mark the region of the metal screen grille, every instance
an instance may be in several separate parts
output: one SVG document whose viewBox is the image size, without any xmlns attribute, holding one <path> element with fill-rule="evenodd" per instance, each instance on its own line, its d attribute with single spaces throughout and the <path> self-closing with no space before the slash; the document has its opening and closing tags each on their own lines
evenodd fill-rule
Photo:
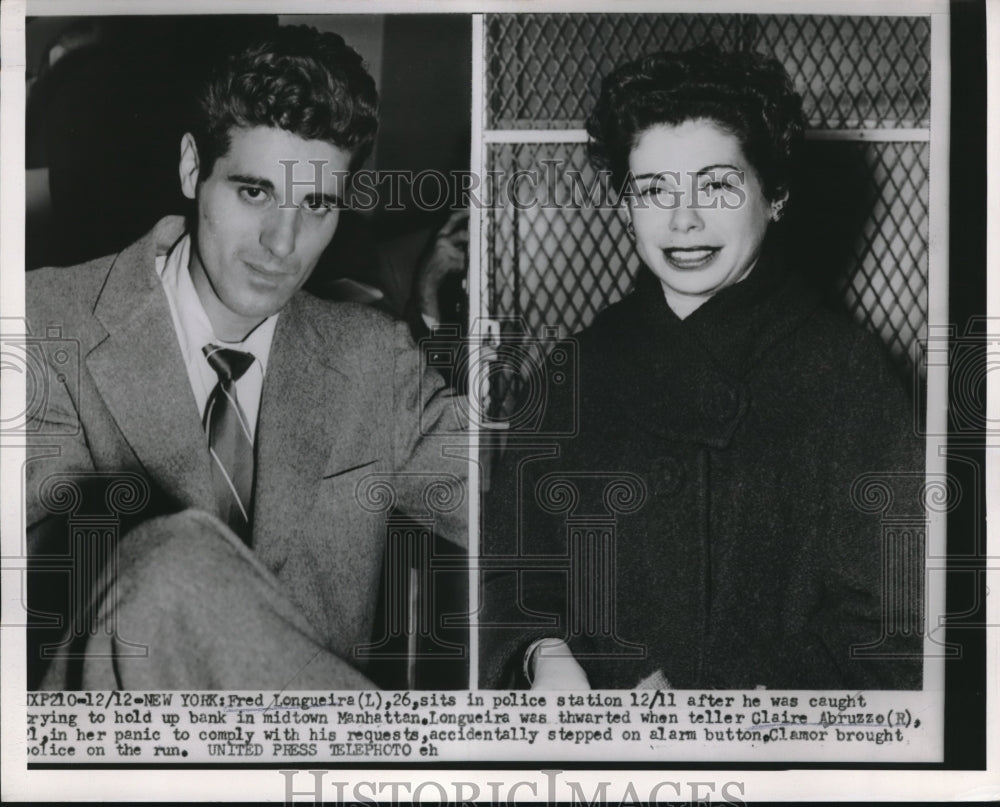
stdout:
<svg viewBox="0 0 1000 807">
<path fill-rule="evenodd" d="M 868 175 L 875 201 L 871 213 L 865 220 L 860 240 L 855 246 L 857 262 L 838 277 L 838 284 L 846 304 L 857 320 L 864 323 L 881 338 L 898 364 L 904 368 L 918 359 L 919 340 L 926 338 L 929 207 L 928 190 L 929 148 L 927 143 L 888 142 L 855 147 L 869 170 Z"/>
<path fill-rule="evenodd" d="M 744 26 L 751 32 L 749 49 L 773 56 L 786 67 L 801 95 L 810 126 L 822 129 L 895 128 L 929 128 L 930 106 L 930 20 L 925 17 L 813 17 L 795 16 L 744 17 Z"/>
<path fill-rule="evenodd" d="M 488 128 L 579 128 L 596 101 L 602 78 L 628 58 L 659 50 L 685 49 L 705 40 L 716 41 L 722 48 L 735 49 L 739 46 L 742 28 L 739 15 L 522 14 L 488 15 L 486 51 L 488 55 Z"/>
<path fill-rule="evenodd" d="M 686 49 L 710 41 L 725 50 L 756 50 L 778 59 L 785 66 L 802 95 L 806 114 L 813 128 L 916 128 L 929 126 L 930 23 L 927 17 L 837 17 L 673 14 L 655 15 L 603 14 L 506 14 L 487 17 L 487 129 L 580 128 L 596 101 L 602 78 L 623 62 L 651 52 Z"/>
<path fill-rule="evenodd" d="M 526 323 L 529 333 L 538 334 L 544 326 L 557 326 L 564 336 L 586 326 L 598 312 L 627 292 L 640 264 L 625 233 L 624 221 L 616 210 L 584 204 L 572 205 L 574 189 L 592 189 L 596 173 L 590 165 L 583 144 L 499 144 L 488 149 L 490 171 L 536 170 L 539 180 L 548 180 L 548 172 L 554 169 L 555 204 L 515 204 L 502 193 L 503 204 L 496 206 L 490 243 L 495 312 L 519 315 Z M 569 176 L 567 171 L 579 171 L 578 183 Z"/>
<path fill-rule="evenodd" d="M 821 167 L 816 182 L 837 183 L 842 179 L 831 170 L 824 177 L 822 167 L 833 154 L 850 161 L 857 180 L 856 198 L 843 200 L 847 215 L 852 205 L 863 212 L 830 281 L 856 319 L 878 334 L 906 374 L 918 353 L 918 340 L 926 336 L 929 210 L 930 20 L 925 17 L 837 17 L 726 15 L 623 15 L 500 14 L 486 16 L 486 160 L 488 169 L 509 176 L 520 168 L 546 177 L 547 162 L 559 161 L 555 183 L 566 187 L 565 171 L 576 171 L 588 187 L 595 177 L 585 155 L 583 122 L 596 100 L 602 77 L 619 64 L 648 52 L 687 48 L 711 40 L 724 49 L 753 49 L 780 59 L 794 79 L 812 128 L 811 158 Z M 491 316 L 523 318 L 533 334 L 545 326 L 558 326 L 564 336 L 588 325 L 596 313 L 628 292 L 638 266 L 617 210 L 516 205 L 501 197 L 485 214 L 488 306 Z M 815 201 L 822 204 L 825 187 L 817 187 Z"/>
</svg>

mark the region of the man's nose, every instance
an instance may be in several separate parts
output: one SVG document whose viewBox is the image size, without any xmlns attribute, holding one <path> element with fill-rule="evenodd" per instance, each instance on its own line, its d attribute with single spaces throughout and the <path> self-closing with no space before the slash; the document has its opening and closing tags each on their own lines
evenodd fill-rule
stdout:
<svg viewBox="0 0 1000 807">
<path fill-rule="evenodd" d="M 267 220 L 261 232 L 260 241 L 272 254 L 279 258 L 286 258 L 294 251 L 298 226 L 298 210 L 294 207 L 278 208 Z"/>
</svg>

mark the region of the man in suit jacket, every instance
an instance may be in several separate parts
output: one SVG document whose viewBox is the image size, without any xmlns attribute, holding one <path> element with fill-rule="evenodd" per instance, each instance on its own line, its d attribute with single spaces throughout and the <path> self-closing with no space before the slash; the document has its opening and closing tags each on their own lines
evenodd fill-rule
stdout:
<svg viewBox="0 0 1000 807">
<path fill-rule="evenodd" d="M 464 461 L 445 459 L 444 443 L 458 438 L 457 414 L 440 378 L 424 372 L 405 325 L 361 306 L 323 302 L 300 290 L 337 227 L 347 174 L 369 151 L 376 129 L 374 84 L 355 53 L 337 35 L 287 27 L 230 57 L 204 86 L 197 123 L 181 142 L 180 187 L 196 208 L 190 219 L 169 217 L 123 252 L 75 267 L 32 271 L 27 280 L 27 313 L 31 333 L 75 340 L 80 347 L 78 373 L 60 365 L 58 340 L 42 343 L 48 359 L 47 397 L 34 418 L 32 455 L 25 470 L 29 550 L 35 558 L 72 551 L 62 511 L 67 483 L 87 511 L 102 496 L 130 514 L 111 560 L 89 581 L 91 592 L 75 591 L 74 636 L 55 652 L 42 686 L 58 688 L 358 688 L 372 685 L 354 666 L 353 650 L 370 637 L 383 558 L 387 504 L 424 512 L 430 500 L 441 504 L 434 527 L 453 540 L 464 542 Z"/>
</svg>

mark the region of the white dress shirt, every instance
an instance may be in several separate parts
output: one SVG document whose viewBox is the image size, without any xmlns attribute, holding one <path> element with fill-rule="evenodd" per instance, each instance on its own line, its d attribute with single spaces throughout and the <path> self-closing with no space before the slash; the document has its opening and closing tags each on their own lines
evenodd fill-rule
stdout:
<svg viewBox="0 0 1000 807">
<path fill-rule="evenodd" d="M 190 382 L 198 407 L 199 415 L 203 417 L 208 400 L 218 381 L 218 376 L 209 364 L 202 350 L 205 345 L 211 344 L 253 354 L 255 361 L 236 383 L 237 398 L 251 429 L 251 435 L 255 436 L 264 376 L 278 315 L 269 316 L 241 342 L 226 342 L 217 338 L 194 287 L 189 270 L 191 243 L 190 234 L 185 234 L 171 249 L 169 254 L 156 257 L 156 267 L 168 300 L 175 329 Z"/>
</svg>

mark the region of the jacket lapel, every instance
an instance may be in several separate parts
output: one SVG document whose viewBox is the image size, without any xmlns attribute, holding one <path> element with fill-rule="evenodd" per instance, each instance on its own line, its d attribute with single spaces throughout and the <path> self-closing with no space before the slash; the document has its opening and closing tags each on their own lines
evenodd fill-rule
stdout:
<svg viewBox="0 0 1000 807">
<path fill-rule="evenodd" d="M 279 316 L 264 381 L 256 442 L 256 472 L 254 502 L 254 547 L 263 560 L 274 568 L 282 563 L 287 547 L 287 540 L 297 524 L 305 523 L 309 510 L 316 502 L 323 473 L 335 444 L 336 435 L 331 432 L 331 412 L 338 412 L 338 400 L 345 395 L 352 372 L 336 354 L 336 342 L 331 344 L 316 332 L 307 297 L 299 293 Z"/>
<path fill-rule="evenodd" d="M 153 264 L 158 254 L 164 254 L 183 232 L 183 219 L 176 217 L 162 220 L 150 234 L 121 253 L 115 260 L 94 311 L 107 332 L 107 338 L 92 350 L 85 361 L 101 395 L 121 431 L 153 482 L 182 506 L 216 512 L 211 482 L 209 457 L 197 407 L 184 364 L 167 301 Z"/>
</svg>

